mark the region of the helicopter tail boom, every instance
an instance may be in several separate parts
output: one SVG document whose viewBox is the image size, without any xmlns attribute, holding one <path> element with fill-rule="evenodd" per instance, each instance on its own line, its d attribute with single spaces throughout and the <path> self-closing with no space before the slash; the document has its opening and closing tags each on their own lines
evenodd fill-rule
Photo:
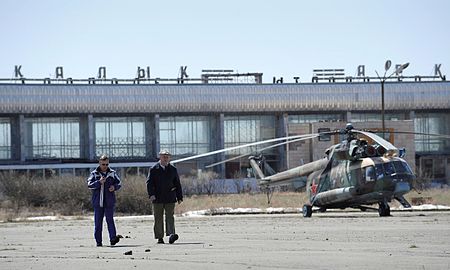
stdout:
<svg viewBox="0 0 450 270">
<path fill-rule="evenodd" d="M 257 161 L 252 156 L 250 159 L 250 163 L 254 171 L 256 176 L 260 179 L 259 185 L 264 186 L 274 186 L 286 184 L 298 178 L 298 177 L 307 176 L 312 173 L 319 170 L 323 170 L 326 166 L 328 164 L 328 160 L 326 158 L 309 163 L 286 171 L 274 174 L 269 176 L 265 176 L 258 165 Z"/>
<path fill-rule="evenodd" d="M 303 176 L 307 176 L 312 173 L 319 170 L 323 170 L 326 166 L 328 164 L 328 160 L 326 158 L 319 160 L 308 163 L 291 169 L 286 171 L 282 172 L 269 176 L 261 180 L 273 181 L 271 182 L 283 181 L 285 180 Z"/>
</svg>

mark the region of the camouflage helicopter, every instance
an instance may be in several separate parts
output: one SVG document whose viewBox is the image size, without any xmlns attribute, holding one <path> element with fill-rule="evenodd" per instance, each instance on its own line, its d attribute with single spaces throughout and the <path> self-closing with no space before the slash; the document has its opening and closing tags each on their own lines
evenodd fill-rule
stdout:
<svg viewBox="0 0 450 270">
<path fill-rule="evenodd" d="M 388 203 L 394 199 L 401 203 L 405 208 L 411 208 L 410 203 L 402 196 L 412 190 L 415 177 L 410 167 L 404 159 L 405 149 L 399 149 L 381 137 L 371 132 L 354 129 L 351 124 L 347 124 L 346 129 L 327 132 L 284 137 L 232 147 L 172 161 L 175 163 L 255 145 L 284 141 L 259 150 L 261 151 L 270 148 L 298 141 L 310 139 L 325 135 L 342 134 L 346 136 L 345 140 L 328 148 L 325 152 L 325 157 L 321 159 L 281 172 L 266 176 L 262 170 L 266 165 L 262 156 L 250 156 L 249 161 L 260 186 L 267 190 L 271 187 L 288 183 L 299 177 L 307 177 L 306 188 L 308 200 L 302 208 L 303 217 L 312 217 L 313 207 L 317 207 L 319 211 L 323 212 L 329 209 L 357 208 L 363 211 L 374 208 L 370 206 L 377 203 L 379 216 L 390 216 L 390 207 Z M 249 155 L 245 154 L 212 164 L 206 167 L 210 167 Z"/>
<path fill-rule="evenodd" d="M 378 204 L 378 211 L 380 216 L 390 216 L 390 207 L 388 203 L 395 199 L 401 203 L 406 209 L 412 207 L 403 196 L 411 190 L 413 181 L 415 177 L 407 162 L 402 158 L 405 153 L 404 149 L 398 149 L 393 145 L 376 134 L 354 129 L 352 125 L 348 124 L 345 130 L 336 131 L 331 133 L 342 133 L 347 136 L 346 140 L 327 149 L 324 158 L 292 169 L 269 176 L 265 176 L 260 169 L 258 158 L 250 156 L 250 163 L 260 180 L 260 185 L 269 186 L 294 177 L 307 176 L 306 190 L 309 200 L 302 208 L 304 217 L 312 217 L 312 206 L 317 206 L 322 213 L 327 209 L 336 208 L 343 209 L 348 207 L 357 208 L 362 210 L 373 209 L 368 205 Z M 373 140 L 373 144 L 368 144 L 368 139 Z"/>
</svg>

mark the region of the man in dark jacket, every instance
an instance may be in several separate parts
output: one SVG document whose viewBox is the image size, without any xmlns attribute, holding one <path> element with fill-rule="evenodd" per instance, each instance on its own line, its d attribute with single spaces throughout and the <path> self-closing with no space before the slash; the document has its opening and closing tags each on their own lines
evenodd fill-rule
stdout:
<svg viewBox="0 0 450 270">
<path fill-rule="evenodd" d="M 109 167 L 109 159 L 106 155 L 102 155 L 99 160 L 99 166 L 94 170 L 91 173 L 87 180 L 89 189 L 92 189 L 92 203 L 94 210 L 94 225 L 95 223 L 94 235 L 97 245 L 98 246 L 102 246 L 102 235 L 103 219 L 105 216 L 109 234 L 110 244 L 114 245 L 119 242 L 120 236 L 116 235 L 116 228 L 113 220 L 116 199 L 115 195 L 115 191 L 121 189 L 121 182 L 119 177 L 116 172 Z"/>
<path fill-rule="evenodd" d="M 179 205 L 183 200 L 182 188 L 177 170 L 170 162 L 171 154 L 166 150 L 162 150 L 159 154 L 161 160 L 150 169 L 146 182 L 148 195 L 153 204 L 154 226 L 154 236 L 158 241 L 159 244 L 164 244 L 164 237 L 163 216 L 165 212 L 165 222 L 166 236 L 169 236 L 169 243 L 172 244 L 178 239 L 178 235 L 175 233 L 174 210 L 176 201 Z"/>
</svg>

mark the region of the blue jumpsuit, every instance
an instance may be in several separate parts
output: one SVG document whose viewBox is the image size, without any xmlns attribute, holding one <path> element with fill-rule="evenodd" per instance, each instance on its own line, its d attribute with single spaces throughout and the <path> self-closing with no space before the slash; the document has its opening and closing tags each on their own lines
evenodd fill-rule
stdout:
<svg viewBox="0 0 450 270">
<path fill-rule="evenodd" d="M 109 169 L 105 172 L 101 172 L 100 167 L 98 167 L 92 171 L 87 181 L 89 189 L 92 189 L 92 203 L 94 210 L 94 222 L 95 226 L 94 231 L 94 236 L 98 246 L 102 244 L 102 237 L 103 217 L 106 217 L 106 221 L 108 229 L 110 241 L 116 238 L 116 230 L 113 218 L 114 214 L 116 198 L 115 195 L 115 191 L 121 189 L 121 181 L 115 170 Z M 100 180 L 101 176 L 106 177 L 106 181 L 102 186 L 99 180 Z M 113 185 L 114 187 L 114 191 L 110 193 L 109 187 Z"/>
</svg>

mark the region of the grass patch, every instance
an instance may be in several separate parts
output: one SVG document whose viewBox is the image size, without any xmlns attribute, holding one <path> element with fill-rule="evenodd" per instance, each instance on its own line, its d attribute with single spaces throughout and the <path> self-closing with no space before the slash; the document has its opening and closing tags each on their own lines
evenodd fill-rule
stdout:
<svg viewBox="0 0 450 270">
<path fill-rule="evenodd" d="M 91 198 L 91 192 L 87 187 L 86 178 L 69 176 L 42 178 L 19 175 L 0 174 L 0 221 L 12 221 L 18 218 L 23 218 L 34 216 L 60 215 L 65 216 L 85 216 L 92 213 Z M 201 181 L 192 181 L 192 177 L 182 179 L 183 189 L 191 191 L 185 196 L 183 204 L 177 205 L 175 210 L 177 214 L 198 210 L 212 210 L 220 208 L 258 208 L 262 209 L 269 208 L 301 208 L 307 200 L 305 192 L 275 192 L 271 198 L 269 205 L 265 193 L 217 194 L 201 195 L 193 194 L 193 190 L 204 190 L 202 186 L 197 187 L 195 183 L 205 184 Z M 146 191 L 146 176 L 132 176 L 122 179 L 122 189 L 116 193 L 117 200 L 116 211 L 118 215 L 147 215 L 152 214 L 152 208 Z M 406 199 L 411 202 L 413 198 L 422 197 L 426 198 L 427 203 L 450 206 L 450 189 L 430 189 L 418 194 L 415 190 L 405 195 Z M 393 201 L 390 206 L 396 207 L 400 204 Z"/>
</svg>

